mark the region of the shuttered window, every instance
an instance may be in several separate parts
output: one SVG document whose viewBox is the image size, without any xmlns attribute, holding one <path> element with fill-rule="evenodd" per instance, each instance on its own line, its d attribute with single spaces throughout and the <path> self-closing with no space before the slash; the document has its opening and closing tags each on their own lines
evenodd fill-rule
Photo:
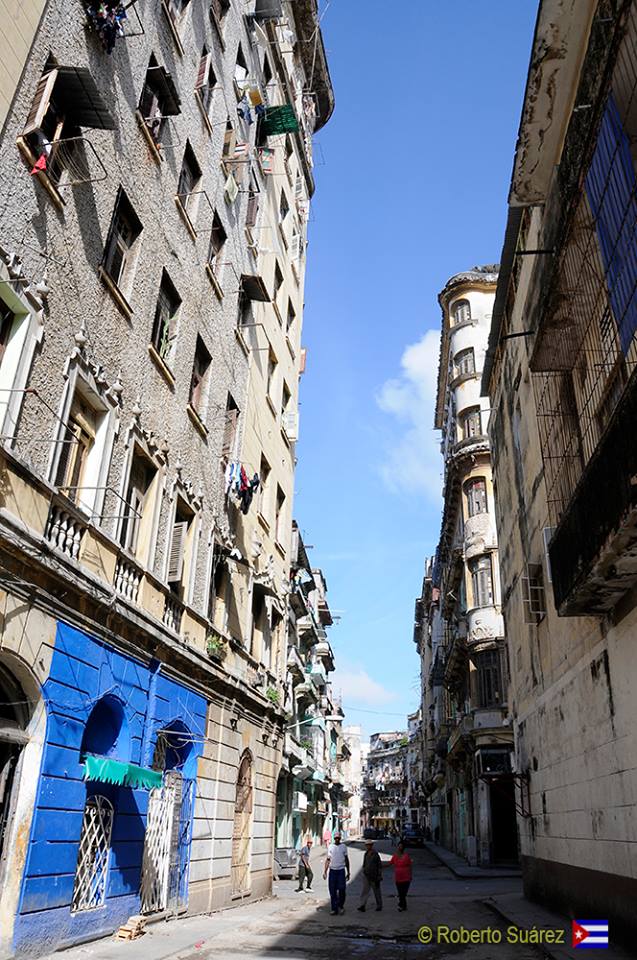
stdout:
<svg viewBox="0 0 637 960">
<path fill-rule="evenodd" d="M 204 45 L 199 65 L 195 88 L 207 115 L 210 111 L 214 93 L 217 83 L 217 79 L 212 64 L 212 55 Z"/>
<path fill-rule="evenodd" d="M 481 411 L 479 407 L 473 407 L 463 413 L 461 418 L 462 439 L 468 439 L 482 435 L 482 428 Z"/>
<path fill-rule="evenodd" d="M 120 535 L 120 545 L 134 555 L 137 550 L 140 526 L 143 518 L 149 492 L 156 473 L 156 467 L 144 456 L 136 450 L 133 456 Z"/>
<path fill-rule="evenodd" d="M 252 178 L 250 185 L 248 196 L 246 219 L 246 226 L 251 227 L 256 226 L 257 222 L 259 207 L 259 190 Z"/>
<path fill-rule="evenodd" d="M 454 358 L 454 376 L 460 376 L 475 373 L 475 356 L 473 348 L 468 348 L 457 353 Z"/>
<path fill-rule="evenodd" d="M 73 401 L 65 429 L 60 441 L 60 450 L 55 483 L 70 500 L 77 503 L 84 479 L 87 461 L 95 441 L 96 427 L 96 415 L 93 409 L 79 397 L 75 397 Z"/>
<path fill-rule="evenodd" d="M 183 572 L 185 547 L 189 524 L 187 520 L 176 520 L 173 525 L 170 543 L 167 581 L 171 584 L 181 582 Z"/>
</svg>

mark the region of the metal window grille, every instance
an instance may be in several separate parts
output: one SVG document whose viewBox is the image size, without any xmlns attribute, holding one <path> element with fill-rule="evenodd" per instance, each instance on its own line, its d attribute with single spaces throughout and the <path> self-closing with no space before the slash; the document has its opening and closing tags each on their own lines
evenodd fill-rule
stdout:
<svg viewBox="0 0 637 960">
<path fill-rule="evenodd" d="M 475 356 L 473 348 L 469 348 L 459 352 L 454 358 L 455 376 L 458 376 L 475 373 Z"/>
<path fill-rule="evenodd" d="M 607 100 L 582 191 L 570 225 L 558 251 L 559 267 L 542 321 L 533 359 L 536 404 L 547 486 L 550 523 L 556 527 L 569 504 L 584 469 L 597 448 L 637 363 L 637 182 L 634 159 L 637 134 L 637 10 L 632 7 L 616 61 Z"/>
<path fill-rule="evenodd" d="M 105 900 L 113 818 L 113 807 L 107 799 L 101 796 L 96 796 L 87 800 L 85 808 L 80 840 L 71 911 L 77 912 L 95 909 L 102 905 Z"/>
<path fill-rule="evenodd" d="M 521 578 L 522 596 L 524 611 L 524 619 L 526 623 L 539 623 L 546 614 L 546 601 L 542 564 L 533 564 L 527 564 L 525 575 Z"/>
</svg>

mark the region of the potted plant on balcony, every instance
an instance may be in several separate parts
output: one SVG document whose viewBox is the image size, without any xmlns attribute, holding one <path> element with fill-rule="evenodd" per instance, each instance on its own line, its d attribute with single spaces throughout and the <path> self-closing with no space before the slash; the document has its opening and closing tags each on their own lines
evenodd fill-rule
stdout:
<svg viewBox="0 0 637 960">
<path fill-rule="evenodd" d="M 279 706 L 280 702 L 280 691 L 275 687 L 271 686 L 266 689 L 266 697 L 270 702 L 274 706 Z"/>
<path fill-rule="evenodd" d="M 213 659 L 220 661 L 224 659 L 227 654 L 228 648 L 228 643 L 225 637 L 218 633 L 214 632 L 210 632 L 207 637 L 206 648 L 208 655 Z"/>
</svg>

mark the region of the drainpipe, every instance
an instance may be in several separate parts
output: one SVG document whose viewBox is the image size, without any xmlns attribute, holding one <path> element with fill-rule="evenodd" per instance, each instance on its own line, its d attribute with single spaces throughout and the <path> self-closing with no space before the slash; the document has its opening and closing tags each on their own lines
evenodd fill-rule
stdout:
<svg viewBox="0 0 637 960">
<path fill-rule="evenodd" d="M 152 736 L 153 734 L 153 721 L 155 716 L 157 697 L 157 683 L 161 668 L 161 663 L 158 659 L 152 658 L 148 667 L 150 674 L 148 689 L 146 714 L 144 722 L 143 736 L 141 750 L 141 766 L 148 767 L 152 766 L 153 752 Z"/>
</svg>

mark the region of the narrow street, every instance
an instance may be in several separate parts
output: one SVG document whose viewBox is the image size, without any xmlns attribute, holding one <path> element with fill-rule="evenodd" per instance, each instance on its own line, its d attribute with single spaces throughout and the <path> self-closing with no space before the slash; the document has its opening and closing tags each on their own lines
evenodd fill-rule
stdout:
<svg viewBox="0 0 637 960">
<path fill-rule="evenodd" d="M 150 925 L 142 938 L 128 943 L 109 939 L 77 947 L 62 954 L 65 960 L 220 960 L 235 957 L 297 960 L 348 957 L 393 960 L 416 957 L 426 960 L 460 956 L 480 960 L 490 960 L 494 957 L 526 960 L 549 955 L 559 957 L 572 956 L 570 949 L 548 954 L 536 946 L 506 944 L 507 923 L 483 902 L 492 897 L 518 897 L 521 881 L 515 877 L 458 878 L 427 850 L 410 850 L 414 863 L 414 877 L 406 914 L 399 913 L 390 871 L 387 867 L 383 883 L 384 909 L 377 913 L 371 896 L 364 915 L 356 910 L 361 883 L 362 843 L 349 844 L 352 872 L 344 916 L 331 917 L 326 883 L 322 878 L 323 854 L 317 851 L 313 860 L 315 879 L 313 892 L 295 893 L 296 882 L 284 879 L 274 884 L 274 897 L 206 917 Z M 417 930 L 422 926 L 501 931 L 501 944 L 420 944 Z M 389 840 L 377 844 L 385 862 L 392 853 Z"/>
</svg>

